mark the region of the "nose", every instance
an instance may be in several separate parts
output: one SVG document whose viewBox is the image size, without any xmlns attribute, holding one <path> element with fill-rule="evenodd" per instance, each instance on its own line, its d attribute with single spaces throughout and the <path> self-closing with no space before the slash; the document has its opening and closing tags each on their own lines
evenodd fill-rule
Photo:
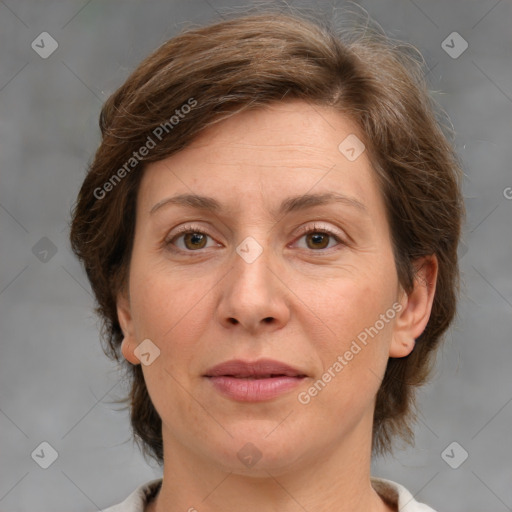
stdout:
<svg viewBox="0 0 512 512">
<path fill-rule="evenodd" d="M 233 266 L 223 281 L 221 297 L 217 312 L 220 321 L 224 327 L 232 329 L 236 326 L 254 335 L 261 331 L 268 332 L 282 328 L 289 321 L 290 315 L 289 298 L 291 293 L 278 275 L 281 273 L 277 263 L 268 248 L 263 248 L 261 254 L 253 261 L 246 259 L 235 252 Z"/>
</svg>

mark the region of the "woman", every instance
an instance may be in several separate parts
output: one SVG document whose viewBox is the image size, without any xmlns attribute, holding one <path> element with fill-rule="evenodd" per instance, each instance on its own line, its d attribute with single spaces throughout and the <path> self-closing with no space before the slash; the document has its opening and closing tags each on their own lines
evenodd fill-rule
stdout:
<svg viewBox="0 0 512 512">
<path fill-rule="evenodd" d="M 408 46 L 395 44 L 376 31 L 352 31 L 342 36 L 322 23 L 302 16 L 266 11 L 183 32 L 166 43 L 142 62 L 105 104 L 100 115 L 102 141 L 80 191 L 73 217 L 71 240 L 74 251 L 83 262 L 98 302 L 110 355 L 128 366 L 132 385 L 130 399 L 132 428 L 145 453 L 163 465 L 163 479 L 146 483 L 109 512 L 260 510 L 427 511 L 402 485 L 370 476 L 371 455 L 389 452 L 397 435 L 412 442 L 414 389 L 425 382 L 435 350 L 454 316 L 458 278 L 457 247 L 463 210 L 458 159 L 444 134 L 422 77 L 422 66 Z"/>
</svg>

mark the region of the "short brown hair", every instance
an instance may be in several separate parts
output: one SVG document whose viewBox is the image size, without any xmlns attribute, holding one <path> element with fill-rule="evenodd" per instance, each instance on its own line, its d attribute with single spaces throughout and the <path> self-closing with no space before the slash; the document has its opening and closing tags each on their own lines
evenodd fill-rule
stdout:
<svg viewBox="0 0 512 512">
<path fill-rule="evenodd" d="M 449 138 L 450 133 L 443 109 L 432 99 L 424 79 L 425 63 L 413 46 L 388 39 L 375 25 L 370 30 L 367 23 L 341 31 L 325 20 L 296 11 L 286 15 L 267 8 L 262 12 L 236 17 L 204 27 L 190 28 L 165 43 L 141 63 L 120 88 L 109 97 L 101 110 L 100 121 L 102 140 L 80 190 L 73 214 L 71 233 L 72 248 L 83 263 L 97 300 L 97 311 L 102 319 L 106 353 L 127 365 L 131 374 L 131 421 L 135 437 L 145 453 L 163 463 L 162 424 L 148 394 L 140 365 L 129 365 L 119 353 L 123 336 L 116 313 L 116 295 L 125 288 L 134 235 L 136 197 L 145 164 L 166 158 L 187 146 L 201 130 L 242 110 L 260 108 L 291 98 L 336 109 L 357 123 L 385 200 L 399 282 L 406 291 L 412 290 L 415 258 L 435 253 L 439 263 L 437 285 L 430 320 L 409 357 L 390 359 L 376 399 L 373 430 L 373 453 L 389 452 L 396 435 L 411 443 L 415 388 L 426 381 L 437 345 L 455 315 L 458 284 L 457 248 L 464 211 L 460 190 L 461 168 Z M 134 153 L 163 129 L 166 133 L 150 151 L 134 160 Z M 171 121 L 180 114 L 178 123 Z"/>
</svg>

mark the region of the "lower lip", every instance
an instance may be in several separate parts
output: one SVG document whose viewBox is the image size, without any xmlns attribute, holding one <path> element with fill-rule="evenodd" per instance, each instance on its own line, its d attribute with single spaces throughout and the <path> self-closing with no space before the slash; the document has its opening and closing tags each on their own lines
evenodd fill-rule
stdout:
<svg viewBox="0 0 512 512">
<path fill-rule="evenodd" d="M 234 400 L 246 402 L 255 402 L 269 400 L 293 389 L 301 383 L 304 377 L 290 377 L 284 376 L 280 377 L 257 379 L 248 379 L 225 376 L 208 377 L 214 388 L 224 395 Z"/>
</svg>

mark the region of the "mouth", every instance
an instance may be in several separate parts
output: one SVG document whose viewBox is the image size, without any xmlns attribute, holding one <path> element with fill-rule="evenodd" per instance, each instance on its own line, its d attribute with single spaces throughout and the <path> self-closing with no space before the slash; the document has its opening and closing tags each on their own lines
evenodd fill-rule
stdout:
<svg viewBox="0 0 512 512">
<path fill-rule="evenodd" d="M 266 359 L 254 362 L 249 362 L 238 360 L 229 361 L 216 366 L 211 369 L 204 375 L 211 383 L 214 389 L 229 399 L 241 402 L 259 402 L 273 399 L 297 387 L 307 375 L 302 371 L 280 362 Z"/>
<path fill-rule="evenodd" d="M 223 375 L 221 376 L 240 379 L 249 380 L 253 380 L 266 379 L 282 377 L 291 377 L 283 374 L 269 374 L 267 375 L 248 376 L 234 375 Z M 303 376 L 301 376 L 296 376 L 296 378 L 299 378 Z"/>
<path fill-rule="evenodd" d="M 205 377 L 227 377 L 252 380 L 259 379 L 264 379 L 284 377 L 292 377 L 299 378 L 308 376 L 304 372 L 285 363 L 268 359 L 262 359 L 262 360 L 251 362 L 240 360 L 230 360 L 215 366 L 206 372 Z"/>
</svg>

